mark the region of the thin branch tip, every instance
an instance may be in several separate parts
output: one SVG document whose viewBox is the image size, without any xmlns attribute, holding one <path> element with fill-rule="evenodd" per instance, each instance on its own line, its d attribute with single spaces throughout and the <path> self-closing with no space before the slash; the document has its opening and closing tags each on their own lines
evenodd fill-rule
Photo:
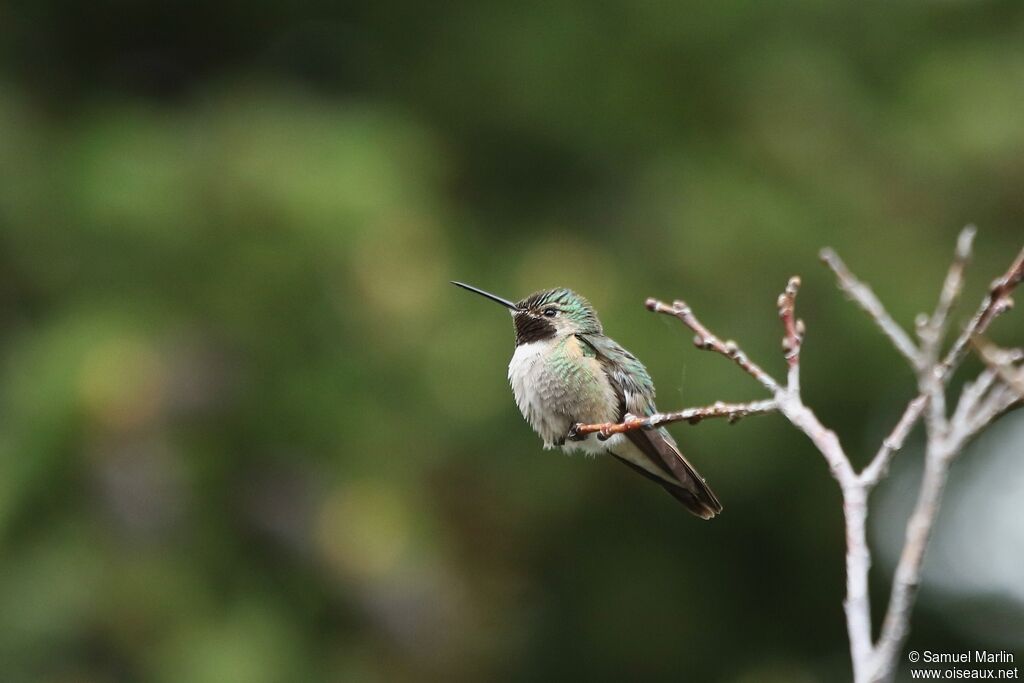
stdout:
<svg viewBox="0 0 1024 683">
<path fill-rule="evenodd" d="M 731 340 L 723 341 L 713 333 L 699 321 L 689 306 L 683 300 L 674 300 L 672 306 L 667 306 L 662 302 L 653 298 L 647 300 L 646 305 L 650 311 L 671 315 L 677 318 L 694 333 L 693 343 L 697 348 L 716 352 L 730 359 L 756 379 L 773 394 L 778 390 L 778 385 L 775 380 L 756 364 L 752 362 L 737 344 Z"/>
<path fill-rule="evenodd" d="M 969 343 L 973 337 L 983 334 L 994 319 L 1012 308 L 1013 304 L 1012 294 L 1016 288 L 1024 279 L 1024 247 L 1022 247 L 1004 274 L 992 281 L 987 295 L 983 300 L 975 314 L 956 340 L 941 362 L 936 367 L 936 373 L 943 381 L 947 381 L 962 361 Z"/>
<path fill-rule="evenodd" d="M 799 355 L 805 330 L 803 322 L 795 317 L 795 300 L 801 284 L 800 276 L 792 276 L 789 280 L 785 289 L 779 296 L 777 300 L 777 305 L 779 312 L 779 316 L 783 323 L 784 333 L 782 344 L 784 356 L 791 368 L 799 361 Z"/>
<path fill-rule="evenodd" d="M 923 363 L 919 349 L 904 330 L 891 316 L 869 286 L 854 275 L 834 250 L 830 248 L 823 248 L 818 255 L 834 274 L 840 290 L 870 316 L 878 327 L 915 370 L 919 370 Z"/>
<path fill-rule="evenodd" d="M 923 378 L 925 366 L 934 366 L 941 353 L 941 346 L 946 335 L 950 313 L 958 301 L 963 288 L 966 266 L 970 258 L 976 229 L 969 224 L 960 233 L 957 239 L 954 255 L 941 289 L 939 299 L 932 314 L 919 316 L 916 322 L 916 331 L 921 343 L 921 364 L 920 373 Z M 938 402 L 933 408 L 941 413 L 943 408 Z"/>
<path fill-rule="evenodd" d="M 896 453 L 902 448 L 907 437 L 924 412 L 929 399 L 929 394 L 922 394 L 910 401 L 901 417 L 892 431 L 884 439 L 881 447 L 867 467 L 862 472 L 859 478 L 862 484 L 869 488 L 873 487 L 887 474 L 891 462 Z"/>
<path fill-rule="evenodd" d="M 966 260 L 970 255 L 972 250 L 973 242 L 977 232 L 977 227 L 973 224 L 967 224 L 961 231 L 958 237 L 955 255 L 957 259 Z"/>
</svg>

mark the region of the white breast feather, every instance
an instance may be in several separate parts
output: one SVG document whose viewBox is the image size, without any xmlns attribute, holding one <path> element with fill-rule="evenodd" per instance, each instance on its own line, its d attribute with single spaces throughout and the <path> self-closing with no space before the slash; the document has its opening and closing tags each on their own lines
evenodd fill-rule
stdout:
<svg viewBox="0 0 1024 683">
<path fill-rule="evenodd" d="M 568 420 L 560 417 L 544 405 L 544 389 L 551 380 L 545 367 L 545 354 L 550 347 L 541 341 L 518 345 L 509 366 L 508 376 L 517 405 L 525 419 L 544 441 L 544 448 L 553 448 L 556 441 L 565 436 L 569 427 Z"/>
<path fill-rule="evenodd" d="M 534 430 L 543 440 L 545 449 L 554 448 L 557 442 L 565 438 L 571 425 L 571 421 L 550 404 L 556 396 L 563 398 L 561 384 L 546 365 L 545 358 L 551 348 L 550 343 L 534 342 L 517 346 L 509 365 L 508 378 L 517 404 L 523 416 Z M 604 442 L 598 440 L 595 434 L 582 441 L 566 441 L 562 448 L 566 451 L 580 450 L 593 455 L 607 450 L 622 443 L 623 439 L 620 434 Z M 595 415 L 590 416 L 595 422 L 613 419 L 613 415 Z M 610 397 L 606 402 L 611 405 Z"/>
</svg>

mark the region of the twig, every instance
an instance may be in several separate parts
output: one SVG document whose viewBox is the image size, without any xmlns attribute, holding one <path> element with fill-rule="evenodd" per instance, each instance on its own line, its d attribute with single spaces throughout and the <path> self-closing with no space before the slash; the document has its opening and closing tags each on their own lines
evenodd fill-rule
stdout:
<svg viewBox="0 0 1024 683">
<path fill-rule="evenodd" d="M 784 328 L 784 334 L 782 344 L 785 358 L 789 366 L 793 367 L 799 363 L 799 356 L 804 333 L 804 327 L 803 322 L 795 318 L 795 301 L 801 282 L 799 277 L 795 276 L 790 278 L 786 288 L 777 301 L 777 305 Z"/>
<path fill-rule="evenodd" d="M 841 290 L 871 316 L 882 331 L 915 369 L 921 366 L 920 352 L 910 337 L 890 315 L 870 287 L 856 278 L 849 270 L 833 249 L 824 247 L 819 254 L 822 261 L 835 273 Z"/>
<path fill-rule="evenodd" d="M 1022 248 L 1006 272 L 991 284 L 988 295 L 984 299 L 975 315 L 964 329 L 940 364 L 935 369 L 935 376 L 945 382 L 962 359 L 969 342 L 973 337 L 984 333 L 993 319 L 1010 308 L 1012 304 L 1011 293 L 1024 278 L 1024 248 Z"/>
<path fill-rule="evenodd" d="M 990 369 L 1005 383 L 1015 391 L 1020 397 L 1024 398 L 1024 368 L 1014 365 L 1024 360 L 1024 349 L 1002 349 L 989 342 L 976 337 L 972 343 L 985 364 Z"/>
<path fill-rule="evenodd" d="M 946 331 L 949 314 L 962 292 L 964 279 L 964 272 L 970 257 L 976 232 L 975 226 L 969 225 L 963 229 L 958 237 L 953 259 L 945 278 L 937 305 L 932 315 L 923 317 L 922 324 L 918 326 L 918 335 L 921 340 L 921 355 L 925 363 L 933 363 L 938 359 L 939 348 Z"/>
<path fill-rule="evenodd" d="M 934 311 L 931 316 L 919 316 L 918 335 L 921 340 L 921 360 L 918 370 L 918 381 L 921 391 L 930 397 L 928 419 L 934 431 L 943 431 L 947 428 L 946 417 L 947 410 L 944 383 L 930 371 L 935 365 L 940 355 L 942 343 L 945 338 L 949 314 L 962 292 L 964 280 L 964 273 L 971 254 L 976 228 L 969 224 L 963 229 L 958 237 L 953 259 L 946 276 Z"/>
<path fill-rule="evenodd" d="M 869 464 L 860 474 L 860 481 L 869 489 L 873 487 L 887 474 L 890 463 L 896 452 L 901 449 L 905 440 L 923 412 L 928 400 L 928 395 L 919 395 L 909 402 L 902 416 L 893 430 L 883 441 L 882 446 Z"/>
<path fill-rule="evenodd" d="M 977 410 L 978 404 L 992 387 L 998 378 L 993 370 L 986 368 L 972 381 L 967 382 L 962 389 L 955 411 L 951 419 L 952 423 L 957 424 L 964 421 Z"/>
<path fill-rule="evenodd" d="M 694 345 L 701 349 L 714 351 L 723 355 L 732 360 L 746 372 L 755 378 L 770 392 L 774 394 L 779 390 L 779 385 L 772 377 L 752 361 L 748 357 L 736 343 L 730 340 L 724 342 L 711 332 L 698 321 L 687 304 L 680 300 L 674 301 L 670 307 L 657 299 L 648 298 L 645 305 L 651 311 L 675 316 L 679 319 L 688 327 L 695 332 Z"/>
<path fill-rule="evenodd" d="M 1012 387 L 1000 383 L 1000 376 L 994 368 L 985 368 L 975 380 L 965 385 L 953 416 L 950 421 L 950 438 L 964 443 L 1020 400 L 1021 398 Z"/>
<path fill-rule="evenodd" d="M 778 406 L 774 400 L 762 400 L 746 403 L 731 403 L 717 402 L 709 406 L 690 408 L 678 411 L 663 413 L 655 413 L 646 417 L 628 416 L 620 423 L 604 423 L 586 424 L 578 423 L 571 428 L 569 438 L 578 438 L 596 432 L 601 438 L 606 439 L 615 434 L 641 429 L 654 429 L 670 423 L 683 422 L 695 424 L 710 418 L 724 418 L 732 424 L 744 417 L 778 411 Z"/>
<path fill-rule="evenodd" d="M 1013 407 L 1021 404 L 1024 398 L 1008 385 L 1000 383 L 993 388 L 981 403 L 976 413 L 967 420 L 962 431 L 962 439 L 964 443 L 973 437 L 989 424 Z"/>
</svg>

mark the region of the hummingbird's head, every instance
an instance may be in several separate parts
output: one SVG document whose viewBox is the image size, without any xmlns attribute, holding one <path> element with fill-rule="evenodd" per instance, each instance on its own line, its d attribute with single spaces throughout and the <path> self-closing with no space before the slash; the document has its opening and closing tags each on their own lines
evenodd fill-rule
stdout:
<svg viewBox="0 0 1024 683">
<path fill-rule="evenodd" d="M 490 299 L 508 308 L 513 316 L 516 334 L 516 345 L 539 341 L 577 333 L 602 334 L 602 327 L 594 309 L 585 298 L 566 288 L 559 288 L 539 291 L 516 303 L 507 300 L 475 287 L 458 282 L 452 282 L 456 285 Z"/>
</svg>

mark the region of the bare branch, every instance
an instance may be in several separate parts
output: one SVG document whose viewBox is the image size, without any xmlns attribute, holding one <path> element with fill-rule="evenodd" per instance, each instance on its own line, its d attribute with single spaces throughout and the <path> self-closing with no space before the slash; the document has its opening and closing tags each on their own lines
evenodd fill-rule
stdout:
<svg viewBox="0 0 1024 683">
<path fill-rule="evenodd" d="M 867 487 L 858 484 L 842 487 L 844 516 L 846 531 L 846 595 L 844 603 L 854 680 L 859 683 L 865 679 L 874 651 L 872 642 L 871 613 L 868 579 L 871 557 L 866 535 L 867 503 Z"/>
<path fill-rule="evenodd" d="M 972 381 L 965 384 L 962 390 L 955 410 L 950 422 L 955 423 L 962 422 L 977 409 L 977 405 L 997 380 L 997 375 L 993 370 L 986 368 Z"/>
<path fill-rule="evenodd" d="M 709 406 L 690 408 L 678 411 L 663 413 L 655 413 L 644 418 L 629 415 L 620 423 L 575 424 L 570 431 L 570 438 L 577 439 L 596 432 L 603 440 L 615 434 L 641 429 L 654 429 L 670 423 L 685 422 L 696 424 L 708 418 L 725 418 L 732 424 L 744 417 L 778 411 L 778 404 L 772 399 L 744 403 L 731 403 L 717 402 Z"/>
<path fill-rule="evenodd" d="M 965 269 L 970 257 L 976 232 L 975 226 L 969 224 L 961 232 L 958 238 L 953 261 L 948 270 L 935 310 L 931 316 L 923 318 L 923 324 L 918 326 L 918 334 L 921 340 L 921 354 L 924 363 L 934 363 L 938 358 L 940 345 L 945 334 L 949 314 L 959 297 L 963 287 Z"/>
<path fill-rule="evenodd" d="M 1019 283 L 1024 279 L 1024 249 L 1023 247 L 1006 272 L 992 283 L 988 293 L 975 315 L 965 328 L 943 360 L 935 369 L 936 377 L 941 381 L 947 380 L 963 358 L 968 344 L 972 337 L 984 333 L 993 319 L 1010 308 L 1012 304 L 1011 294 Z"/>
<path fill-rule="evenodd" d="M 694 341 L 696 347 L 706 350 L 711 350 L 721 354 L 732 360 L 746 372 L 752 376 L 774 395 L 781 387 L 772 377 L 752 361 L 748 357 L 736 343 L 730 340 L 724 342 L 706 328 L 693 314 L 691 309 L 685 302 L 678 300 L 674 301 L 672 307 L 652 298 L 646 300 L 646 307 L 651 311 L 675 316 L 679 319 L 696 334 Z"/>
<path fill-rule="evenodd" d="M 923 357 L 924 364 L 919 370 L 919 384 L 929 399 L 930 409 L 925 419 L 927 438 L 924 474 L 916 506 L 907 524 L 905 542 L 896 568 L 888 606 L 880 637 L 875 647 L 872 666 L 872 681 L 890 681 L 894 675 L 897 658 L 909 631 L 909 621 L 919 584 L 924 555 L 940 505 L 951 462 L 977 433 L 1021 399 L 998 379 L 998 372 L 987 367 L 975 380 L 964 387 L 952 417 L 947 420 L 945 414 L 946 383 L 963 358 L 968 344 L 985 331 L 993 319 L 1012 305 L 1010 294 L 1024 277 L 1024 251 L 1022 249 L 1003 276 L 994 281 L 976 313 L 941 362 L 937 362 L 937 354 Z M 959 287 L 960 268 L 955 261 L 951 267 L 936 313 L 944 318 L 948 313 L 941 310 L 952 305 L 956 293 L 946 294 L 947 287 L 952 292 Z M 956 259 L 967 249 L 970 237 L 962 234 Z"/>
<path fill-rule="evenodd" d="M 787 386 L 787 393 L 798 397 L 800 393 L 800 354 L 804 332 L 803 321 L 796 318 L 795 309 L 795 302 L 801 281 L 798 276 L 793 276 L 789 280 L 785 289 L 779 296 L 777 300 L 777 307 L 784 331 L 782 343 L 783 352 L 788 365 Z"/>
<path fill-rule="evenodd" d="M 976 337 L 971 341 L 976 350 L 988 368 L 994 372 L 999 378 L 1016 392 L 1020 397 L 1024 398 L 1024 368 L 1014 365 L 1024 360 L 1024 349 L 1003 349 L 985 340 Z"/>
<path fill-rule="evenodd" d="M 967 419 L 961 428 L 951 431 L 950 440 L 956 439 L 956 443 L 961 447 L 992 422 L 1013 407 L 1020 404 L 1024 398 L 1012 388 L 1004 384 L 1000 383 L 995 385 L 989 393 L 979 405 L 974 414 Z M 959 451 L 951 453 L 951 457 L 957 455 Z"/>
<path fill-rule="evenodd" d="M 930 396 L 927 419 L 931 431 L 942 432 L 948 428 L 945 386 L 941 380 L 935 377 L 932 371 L 940 355 L 942 343 L 946 334 L 949 314 L 958 299 L 963 287 L 963 277 L 971 252 L 976 229 L 969 225 L 962 230 L 958 238 L 952 262 L 947 272 L 934 313 L 930 316 L 920 314 L 917 321 L 917 332 L 921 341 L 920 358 L 921 363 L 918 369 L 918 381 L 920 390 Z"/>
<path fill-rule="evenodd" d="M 774 397 L 779 409 L 790 422 L 809 437 L 826 459 L 833 475 L 844 487 L 855 482 L 856 477 L 835 433 L 821 424 L 816 415 L 802 403 L 800 398 L 797 363 L 791 364 L 789 386 L 785 388 L 748 357 L 736 343 L 730 340 L 724 342 L 699 321 L 685 302 L 677 300 L 670 306 L 653 298 L 646 300 L 646 307 L 651 311 L 673 315 L 695 332 L 694 344 L 699 348 L 714 351 L 734 361 L 739 367 L 759 381 Z M 789 282 L 786 289 L 779 299 L 780 306 L 788 310 L 780 312 L 787 335 L 794 334 L 789 343 L 795 352 L 799 350 L 799 341 L 795 341 L 802 335 L 803 324 L 796 320 L 793 304 L 799 284 L 799 278 L 793 277 Z"/>
<path fill-rule="evenodd" d="M 909 618 L 919 585 L 924 555 L 938 511 L 948 474 L 948 459 L 939 451 L 930 449 L 925 462 L 924 474 L 917 502 L 906 527 L 905 541 L 895 573 L 888 608 L 883 623 L 881 634 L 874 652 L 871 681 L 886 681 L 892 678 L 899 653 L 909 631 Z"/>
<path fill-rule="evenodd" d="M 777 305 L 784 328 L 784 335 L 782 344 L 785 357 L 790 368 L 799 363 L 799 357 L 804 331 L 803 321 L 796 319 L 795 314 L 795 301 L 801 282 L 799 276 L 792 276 L 788 282 L 786 289 L 778 298 Z"/>
<path fill-rule="evenodd" d="M 873 651 L 871 635 L 870 604 L 867 579 L 870 562 L 870 552 L 866 540 L 867 489 L 858 478 L 835 433 L 823 425 L 811 409 L 802 403 L 799 380 L 799 361 L 804 329 L 803 323 L 796 318 L 795 301 L 800 283 L 799 277 L 792 277 L 777 302 L 784 332 L 783 348 L 789 369 L 787 385 L 783 387 L 748 357 L 735 342 L 721 340 L 700 322 L 684 302 L 676 300 L 671 307 L 655 299 L 647 299 L 648 310 L 674 315 L 696 334 L 695 343 L 698 348 L 715 351 L 734 361 L 739 367 L 759 381 L 775 398 L 765 404 L 777 409 L 797 428 L 810 438 L 827 462 L 843 493 L 847 535 L 847 595 L 844 603 L 855 675 L 858 681 L 864 680 Z M 632 423 L 627 419 L 621 427 L 610 425 L 595 425 L 597 431 L 611 434 L 614 429 L 642 428 L 643 419 Z"/>
<path fill-rule="evenodd" d="M 866 312 L 874 320 L 885 336 L 889 338 L 899 352 L 906 358 L 913 368 L 919 369 L 921 365 L 920 352 L 910 337 L 890 315 L 870 287 L 856 278 L 833 249 L 825 248 L 819 254 L 820 258 L 836 275 L 840 289 Z"/>
<path fill-rule="evenodd" d="M 908 404 L 902 416 L 893 430 L 884 440 L 882 446 L 869 464 L 860 474 L 860 480 L 868 489 L 874 486 L 887 474 L 889 466 L 896 452 L 901 449 L 906 438 L 922 414 L 928 401 L 928 395 L 919 395 Z"/>
</svg>

